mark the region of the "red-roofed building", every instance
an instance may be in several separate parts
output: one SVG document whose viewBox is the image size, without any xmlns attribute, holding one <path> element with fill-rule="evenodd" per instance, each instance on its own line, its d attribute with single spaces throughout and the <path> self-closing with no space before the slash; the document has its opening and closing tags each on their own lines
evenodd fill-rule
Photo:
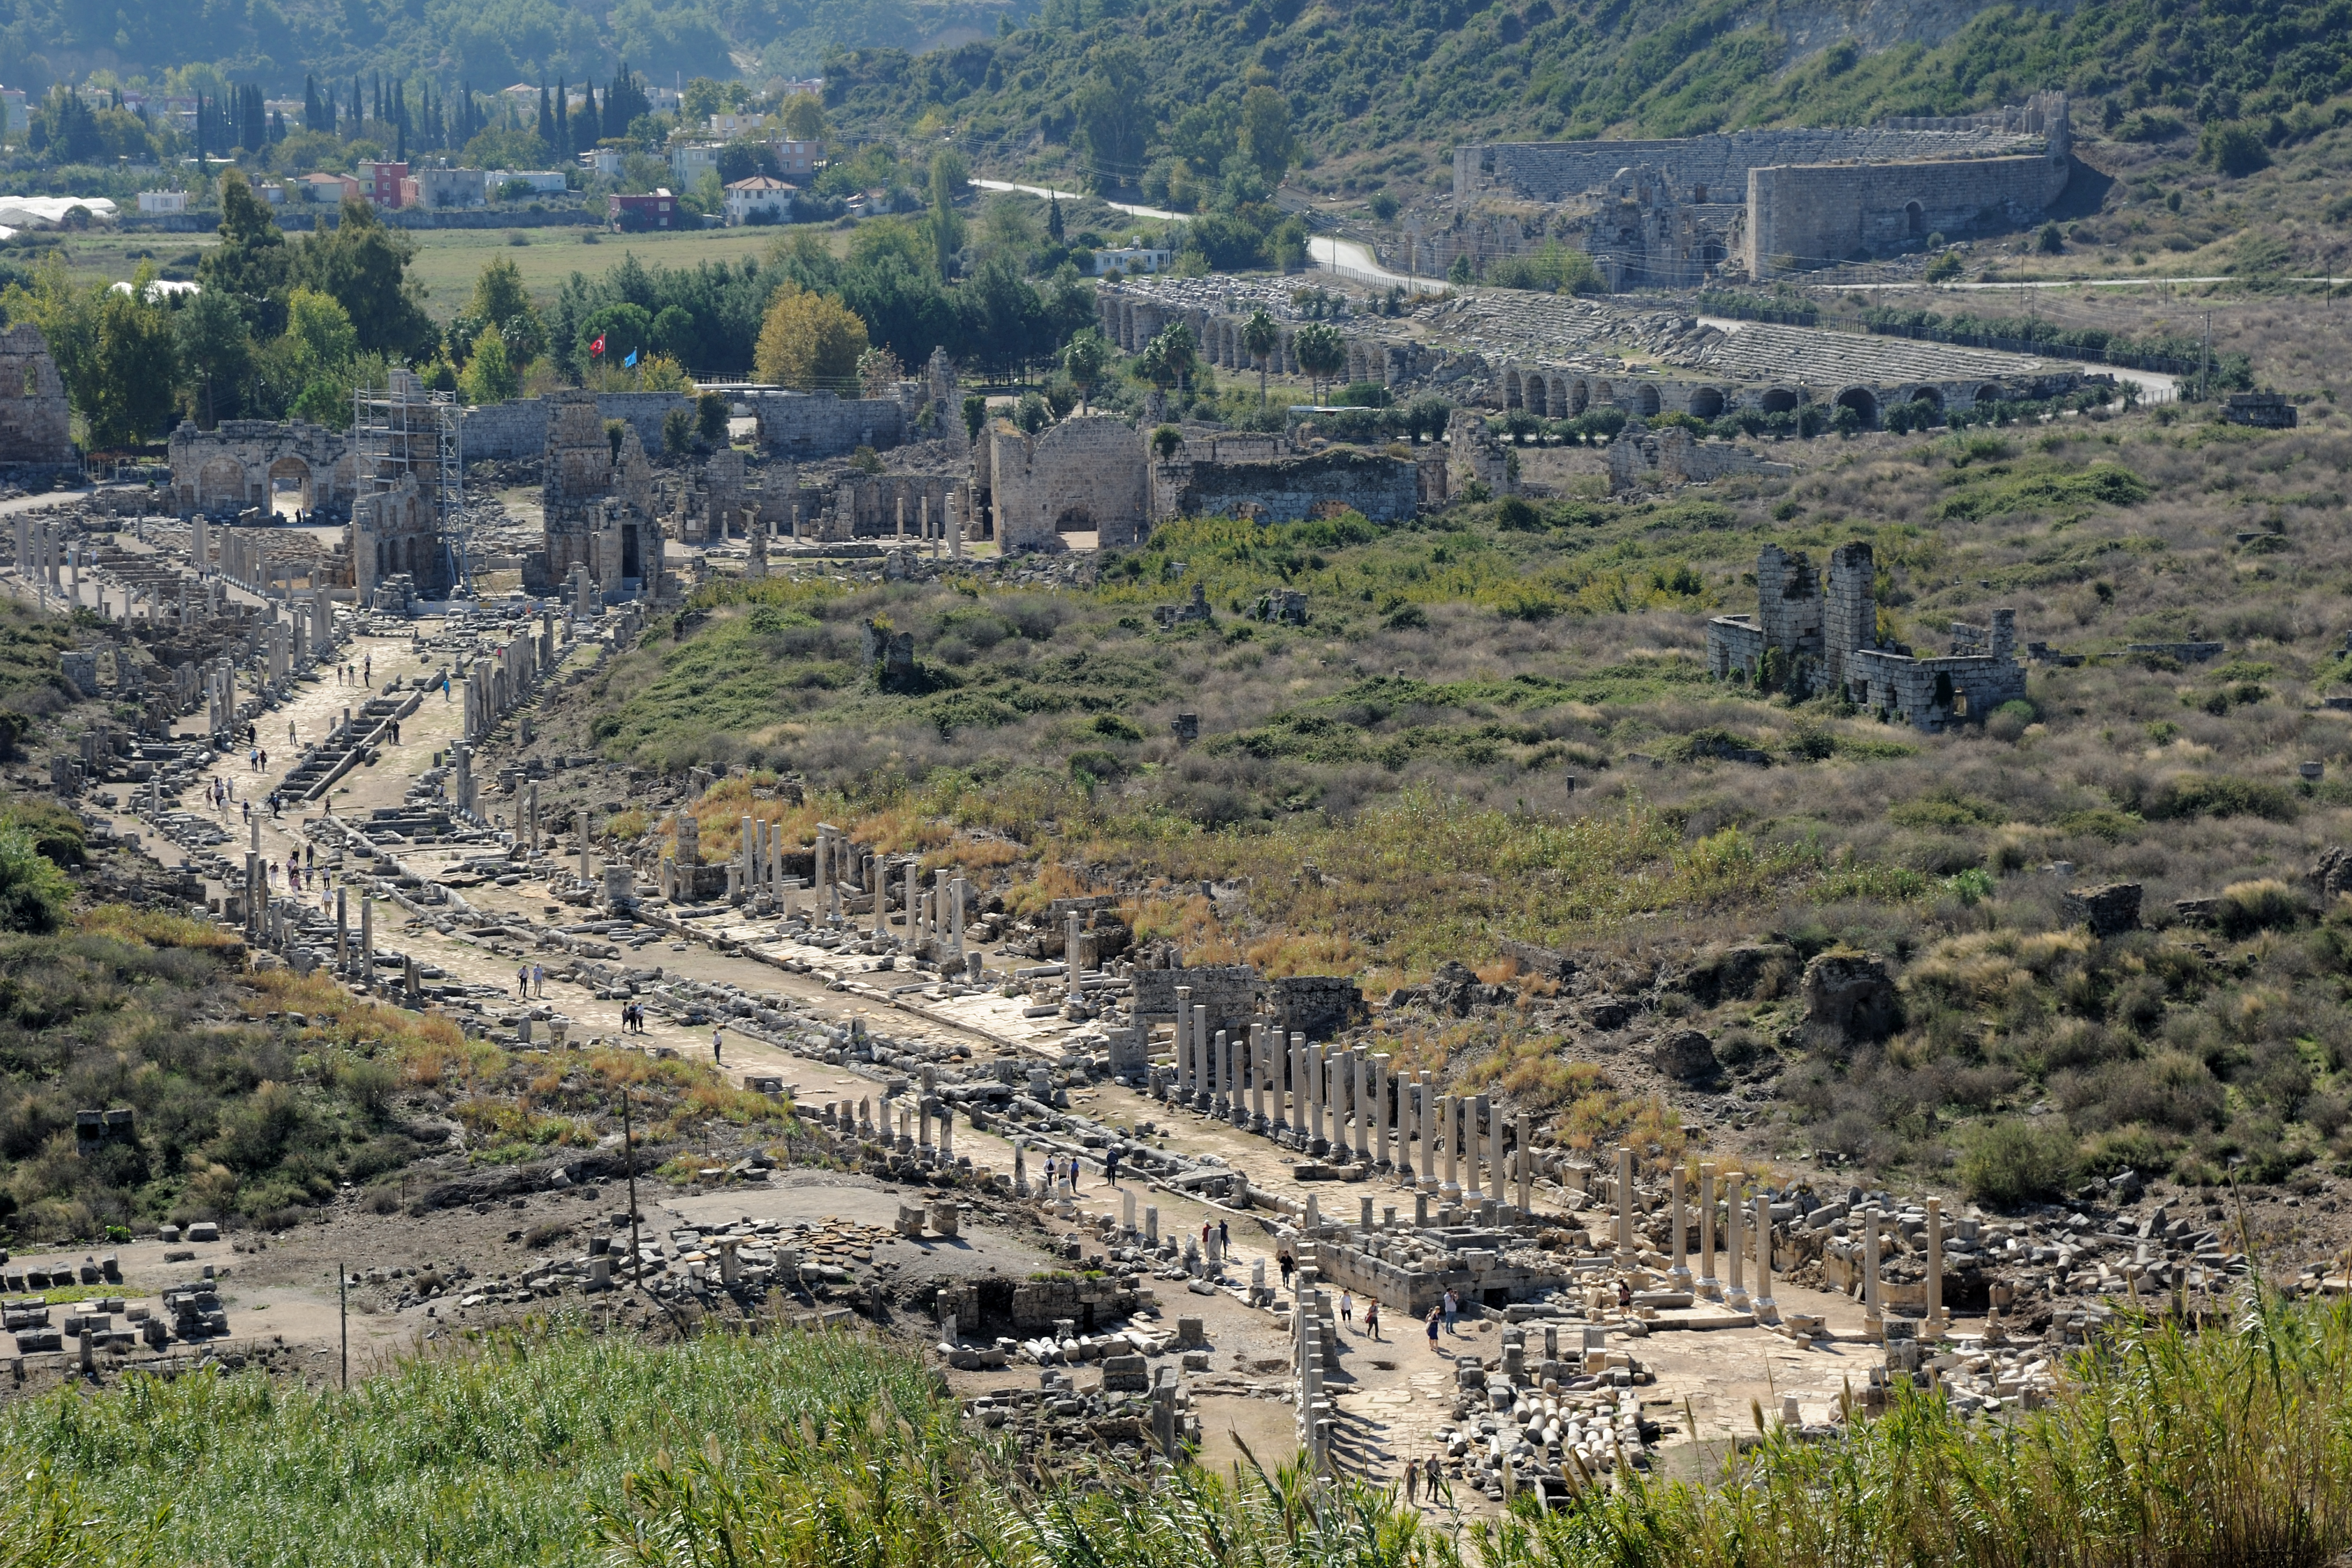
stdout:
<svg viewBox="0 0 2352 1568">
<path fill-rule="evenodd" d="M 654 193 L 640 195 L 614 195 L 608 196 L 608 224 L 616 230 L 671 229 L 682 226 L 683 211 L 673 193 L 667 188 L 658 188 Z"/>
</svg>

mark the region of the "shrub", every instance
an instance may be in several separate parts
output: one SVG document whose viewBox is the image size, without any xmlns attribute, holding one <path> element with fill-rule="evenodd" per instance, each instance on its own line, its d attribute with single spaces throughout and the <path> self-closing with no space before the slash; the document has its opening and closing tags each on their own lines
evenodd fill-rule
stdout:
<svg viewBox="0 0 2352 1568">
<path fill-rule="evenodd" d="M 2186 775 L 2166 781 L 2140 807 L 2140 815 L 2148 821 L 2181 820 L 2200 816 L 2252 816 L 2273 821 L 2293 821 L 2300 806 L 2294 792 L 2284 784 L 2231 775 Z"/>
<path fill-rule="evenodd" d="M 2077 1149 L 2074 1138 L 2061 1126 L 2010 1118 L 1981 1128 L 1961 1157 L 1958 1171 L 1965 1189 L 1976 1201 L 2005 1209 L 2028 1200 L 2061 1194 L 2076 1170 Z"/>
<path fill-rule="evenodd" d="M 0 930 L 17 932 L 46 933 L 58 929 L 70 902 L 71 884 L 55 861 L 42 852 L 32 831 L 21 826 L 0 826 Z"/>
<path fill-rule="evenodd" d="M 1073 776 L 1102 781 L 1114 781 L 1126 771 L 1122 760 L 1110 752 L 1098 749 L 1088 749 L 1075 752 L 1069 757 L 1068 765 Z"/>
<path fill-rule="evenodd" d="M 2200 132 L 2198 161 L 2232 177 L 2249 174 L 2269 164 L 2270 155 L 2257 130 L 2242 122 L 2208 123 Z"/>
<path fill-rule="evenodd" d="M 1505 499 L 1496 508 L 1496 518 L 1497 528 L 1511 531 L 1540 532 L 1545 529 L 1545 522 L 1541 513 L 1529 502 L 1519 497 L 1512 496 Z"/>
<path fill-rule="evenodd" d="M 2284 882 L 2276 879 L 2260 879 L 2233 883 L 2225 888 L 2215 905 L 2214 919 L 2222 931 L 2232 937 L 2245 936 L 2263 929 L 2293 926 L 2303 913 L 2302 902 Z"/>
</svg>

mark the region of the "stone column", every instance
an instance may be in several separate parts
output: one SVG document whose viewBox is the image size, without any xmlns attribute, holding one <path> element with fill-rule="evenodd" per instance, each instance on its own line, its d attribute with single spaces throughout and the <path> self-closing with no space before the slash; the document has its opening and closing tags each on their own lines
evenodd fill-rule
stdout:
<svg viewBox="0 0 2352 1568">
<path fill-rule="evenodd" d="M 1066 994 L 1071 1001 L 1082 999 L 1083 988 L 1080 977 L 1081 964 L 1079 916 L 1076 910 L 1067 912 L 1066 920 Z"/>
<path fill-rule="evenodd" d="M 347 889 L 339 886 L 336 890 L 336 921 L 337 933 L 336 963 L 338 973 L 347 977 L 351 973 L 347 907 Z"/>
<path fill-rule="evenodd" d="M 1696 1288 L 1699 1297 L 1717 1300 L 1722 1291 L 1715 1269 L 1715 1194 L 1716 1166 L 1711 1163 L 1701 1163 L 1697 1168 L 1697 1194 L 1701 1271 Z"/>
<path fill-rule="evenodd" d="M 1357 1163 L 1367 1163 L 1370 1161 L 1370 1129 L 1369 1062 L 1366 1049 L 1360 1046 L 1350 1049 L 1349 1058 L 1352 1068 L 1351 1110 L 1353 1152 Z"/>
<path fill-rule="evenodd" d="M 1212 1039 L 1209 1058 L 1208 1085 L 1209 1113 L 1215 1119 L 1223 1120 L 1230 1110 L 1225 1070 L 1228 1038 L 1228 1031 L 1216 1030 Z"/>
<path fill-rule="evenodd" d="M 1741 1172 L 1726 1171 L 1724 1175 L 1727 1228 L 1725 1241 L 1729 1273 L 1724 1299 L 1736 1310 L 1747 1310 L 1748 1298 L 1744 1284 L 1744 1268 L 1740 1194 Z"/>
<path fill-rule="evenodd" d="M 1308 1120 L 1309 1101 L 1308 1065 L 1305 1037 L 1302 1033 L 1286 1032 L 1286 1058 L 1291 1076 L 1290 1101 L 1293 1147 L 1305 1152 L 1309 1146 L 1314 1134 Z"/>
<path fill-rule="evenodd" d="M 1885 1318 L 1881 1285 L 1881 1212 L 1873 1205 L 1864 1214 L 1864 1279 L 1865 1317 L 1864 1331 L 1866 1338 L 1884 1339 Z"/>
<path fill-rule="evenodd" d="M 1672 1190 L 1672 1285 L 1675 1289 L 1688 1290 L 1691 1287 L 1691 1274 L 1688 1266 L 1685 1201 L 1685 1185 L 1691 1173 L 1686 1166 L 1669 1171 L 1669 1180 Z"/>
<path fill-rule="evenodd" d="M 1532 1191 L 1534 1155 L 1531 1136 L 1531 1116 L 1524 1111 L 1517 1116 L 1517 1205 L 1525 1221 L 1533 1219 Z"/>
<path fill-rule="evenodd" d="M 1778 1321 L 1777 1305 L 1771 1295 L 1771 1252 L 1772 1237 L 1769 1194 L 1760 1184 L 1754 1199 L 1754 1230 L 1757 1252 L 1757 1288 L 1752 1305 L 1759 1323 Z"/>
<path fill-rule="evenodd" d="M 1488 1179 L 1489 1195 L 1498 1205 L 1506 1202 L 1505 1124 L 1499 1108 L 1482 1096 L 1479 1102 L 1481 1114 L 1486 1118 L 1488 1144 Z"/>
<path fill-rule="evenodd" d="M 1327 1082 L 1325 1073 L 1325 1047 L 1309 1045 L 1304 1053 L 1307 1068 L 1308 1105 L 1307 1137 L 1309 1153 L 1320 1159 L 1330 1152 L 1330 1141 L 1327 1134 Z M 1294 1039 L 1304 1039 L 1303 1036 L 1294 1034 Z"/>
<path fill-rule="evenodd" d="M 361 901 L 361 942 L 362 980 L 366 988 L 373 990 L 375 978 L 373 937 L 373 897 L 363 897 Z"/>
<path fill-rule="evenodd" d="M 1635 1255 L 1633 1212 L 1634 1187 L 1633 1155 L 1630 1146 L 1620 1145 L 1616 1151 L 1617 1245 L 1616 1253 L 1620 1267 L 1630 1267 Z"/>
<path fill-rule="evenodd" d="M 1391 1138 L 1393 1124 L 1391 1099 L 1390 1068 L 1392 1058 L 1389 1054 L 1379 1054 L 1370 1058 L 1371 1110 L 1374 1122 L 1373 1143 L 1373 1163 L 1376 1170 L 1386 1171 L 1392 1168 Z"/>
<path fill-rule="evenodd" d="M 1195 1095 L 1194 1065 L 1192 1058 L 1191 986 L 1177 986 L 1176 991 L 1176 1021 L 1173 1041 L 1177 1079 L 1177 1091 L 1180 1103 L 1189 1105 Z"/>
<path fill-rule="evenodd" d="M 948 939 L 950 954 L 954 962 L 961 965 L 965 956 L 964 913 L 968 885 L 965 878 L 956 875 L 950 879 L 947 889 L 950 901 Z"/>
<path fill-rule="evenodd" d="M 746 814 L 740 819 L 740 840 L 737 858 L 740 864 L 740 888 L 747 900 L 757 890 L 754 872 L 756 833 L 753 817 Z M 817 872 L 821 881 L 826 847 L 824 834 L 820 831 L 816 855 Z"/>
<path fill-rule="evenodd" d="M 1265 1101 L 1268 1072 L 1266 1045 L 1267 1029 L 1262 1022 L 1251 1025 L 1247 1035 L 1248 1073 L 1250 1087 L 1250 1122 L 1252 1130 L 1261 1136 L 1269 1131 Z"/>
<path fill-rule="evenodd" d="M 1421 1148 L 1421 1187 L 1433 1194 L 1443 1192 L 1436 1174 L 1438 1111 L 1431 1073 L 1424 1068 L 1419 1075 L 1415 1087 L 1414 1115 Z"/>
<path fill-rule="evenodd" d="M 1465 1097 L 1461 1100 L 1463 1141 L 1465 1160 L 1465 1203 L 1475 1210 L 1484 1200 L 1481 1174 L 1481 1117 L 1487 1104 L 1486 1096 Z"/>
<path fill-rule="evenodd" d="M 1942 1299 L 1943 1246 L 1941 1229 L 1940 1198 L 1930 1197 L 1926 1201 L 1927 1219 L 1927 1321 L 1931 1332 L 1940 1330 L 1946 1322 Z"/>
<path fill-rule="evenodd" d="M 1459 1181 L 1459 1128 L 1460 1102 L 1457 1097 L 1444 1096 L 1439 1099 L 1438 1124 L 1444 1147 L 1444 1181 L 1440 1190 L 1442 1199 L 1448 1204 L 1458 1203 L 1462 1191 Z"/>
</svg>

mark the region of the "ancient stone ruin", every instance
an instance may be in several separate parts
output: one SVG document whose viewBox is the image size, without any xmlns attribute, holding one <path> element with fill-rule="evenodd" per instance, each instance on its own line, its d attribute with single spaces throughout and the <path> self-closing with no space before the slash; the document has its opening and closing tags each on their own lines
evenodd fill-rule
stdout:
<svg viewBox="0 0 2352 1568">
<path fill-rule="evenodd" d="M 620 423 L 614 441 L 599 413 L 595 394 L 573 390 L 553 395 L 542 471 L 542 515 L 545 532 L 544 581 L 528 585 L 541 593 L 573 577 L 574 567 L 583 568 L 606 598 L 658 595 L 664 542 L 645 447 L 633 424 Z"/>
<path fill-rule="evenodd" d="M 169 436 L 167 450 L 172 475 L 172 510 L 184 517 L 199 513 L 229 519 L 249 509 L 272 510 L 279 486 L 288 486 L 297 507 L 330 520 L 345 515 L 360 487 L 357 458 L 349 437 L 306 421 L 224 420 L 208 432 L 185 420 Z"/>
<path fill-rule="evenodd" d="M 1878 640 L 1874 589 L 1874 564 L 1869 544 L 1856 541 L 1832 552 L 1825 589 L 1806 555 L 1767 543 L 1758 560 L 1759 610 L 1756 615 L 1715 616 L 1707 627 L 1708 663 L 1713 676 L 1802 695 L 1834 694 L 1864 710 L 1934 734 L 1958 721 L 1982 722 L 1999 705 L 2025 696 L 2025 672 L 2014 657 L 2014 612 L 1996 609 L 1990 629 L 1954 624 L 1955 648 L 1949 656 L 1919 658 L 1906 648 L 1883 647 Z"/>
<path fill-rule="evenodd" d="M 1441 274 L 1458 254 L 1486 258 L 1481 242 L 1508 255 L 1511 241 L 1476 211 L 1499 199 L 1547 209 L 1570 204 L 1593 210 L 1594 253 L 1643 278 L 1688 269 L 1712 244 L 1741 257 L 1750 278 L 1920 247 L 1931 234 L 1957 235 L 2035 221 L 2064 192 L 2072 170 L 2067 95 L 2046 91 L 2015 106 L 1969 116 L 1893 119 L 1874 128 L 1749 131 L 1683 139 L 1465 144 L 1454 151 L 1455 229 L 1414 237 L 1415 270 Z M 1517 237 L 1553 227 L 1536 214 L 1521 214 L 1513 226 Z"/>
<path fill-rule="evenodd" d="M 56 470 L 74 463 L 68 400 L 60 374 L 38 327 L 22 321 L 0 332 L 0 468 L 17 470 Z"/>
</svg>

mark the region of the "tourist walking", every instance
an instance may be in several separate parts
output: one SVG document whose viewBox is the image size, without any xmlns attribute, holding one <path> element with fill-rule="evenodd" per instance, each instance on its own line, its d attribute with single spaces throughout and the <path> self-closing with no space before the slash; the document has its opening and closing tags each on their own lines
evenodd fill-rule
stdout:
<svg viewBox="0 0 2352 1568">
<path fill-rule="evenodd" d="M 1381 1341 L 1380 1325 L 1380 1306 L 1376 1298 L 1368 1300 L 1365 1321 L 1365 1330 L 1368 1336 L 1375 1342 Z"/>
<path fill-rule="evenodd" d="M 1352 1295 L 1350 1291 L 1343 1289 L 1339 1305 L 1339 1316 L 1344 1326 L 1353 1326 L 1353 1309 Z"/>
<path fill-rule="evenodd" d="M 1281 1277 L 1283 1289 L 1289 1289 L 1296 1265 L 1293 1256 L 1286 1249 L 1277 1253 L 1277 1263 Z"/>
<path fill-rule="evenodd" d="M 1118 1186 L 1118 1164 L 1121 1157 L 1118 1148 L 1114 1144 L 1107 1150 L 1105 1159 L 1106 1176 L 1109 1185 L 1116 1190 Z"/>
<path fill-rule="evenodd" d="M 1429 1348 L 1433 1352 L 1438 1351 L 1441 1316 L 1441 1309 L 1433 1306 L 1426 1321 L 1425 1328 Z"/>
<path fill-rule="evenodd" d="M 723 1026 L 714 1026 L 711 1042 L 714 1067 L 723 1066 Z"/>
<path fill-rule="evenodd" d="M 1420 1476 L 1419 1460 L 1411 1460 L 1407 1463 L 1405 1474 L 1405 1500 L 1409 1508 L 1415 1506 Z"/>
<path fill-rule="evenodd" d="M 1459 1305 L 1458 1298 L 1454 1290 L 1449 1289 L 1444 1295 L 1442 1309 L 1446 1330 L 1449 1334 L 1456 1333 Z"/>
</svg>

